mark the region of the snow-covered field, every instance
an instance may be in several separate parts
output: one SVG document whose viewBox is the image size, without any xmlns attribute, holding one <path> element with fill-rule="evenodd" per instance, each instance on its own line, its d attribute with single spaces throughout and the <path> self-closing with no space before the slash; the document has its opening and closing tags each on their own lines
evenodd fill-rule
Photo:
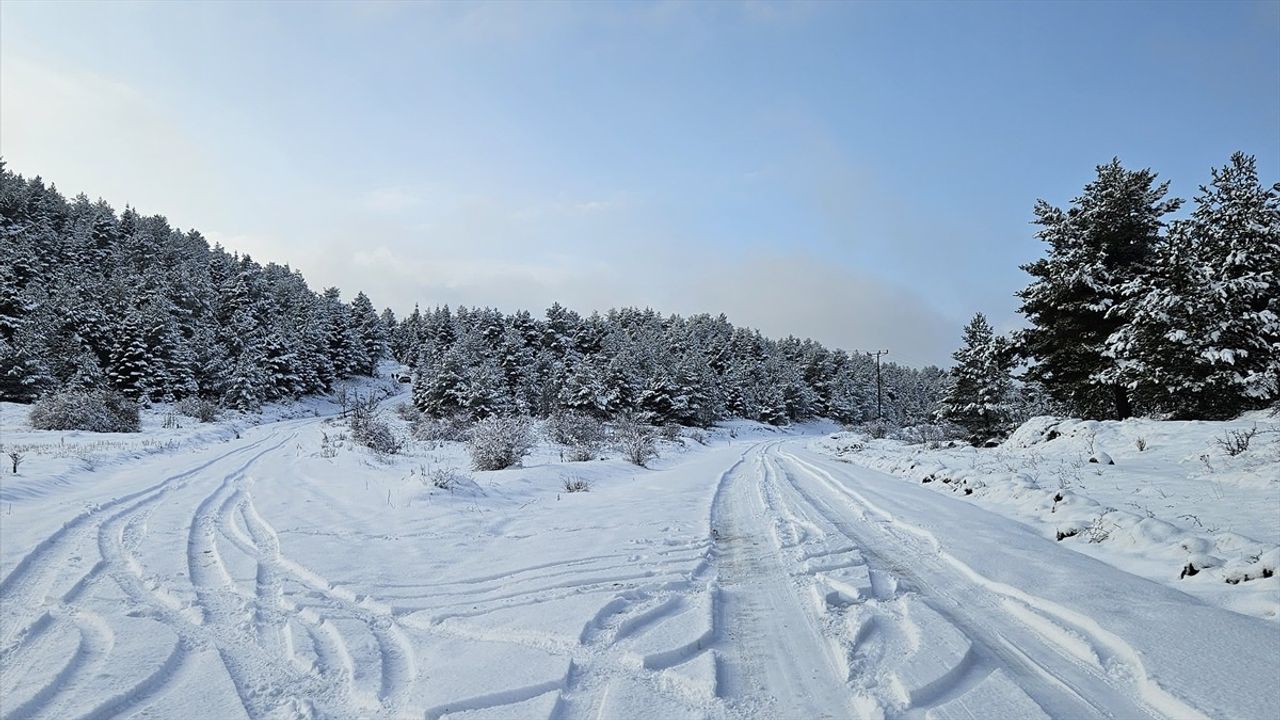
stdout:
<svg viewBox="0 0 1280 720">
<path fill-rule="evenodd" d="M 993 479 L 967 497 L 847 461 L 894 469 L 916 449 L 879 441 L 850 453 L 855 438 L 820 424 L 781 431 L 743 422 L 709 431 L 705 445 L 686 439 L 661 444 L 662 457 L 644 470 L 615 457 L 584 463 L 561 463 L 557 448 L 543 444 L 517 469 L 470 473 L 461 444 L 411 445 L 403 456 L 380 457 L 349 442 L 331 404 L 313 402 L 264 416 L 167 429 L 153 412 L 142 435 L 99 437 L 24 430 L 18 405 L 1 407 L 5 447 L 27 446 L 20 474 L 0 474 L 0 710 L 4 718 L 655 718 L 1010 718 L 1274 718 L 1280 703 L 1280 624 L 1266 612 L 1278 600 L 1274 578 L 1224 583 L 1248 564 L 1221 545 L 1233 533 L 1275 546 L 1273 460 L 1211 457 L 1222 493 L 1172 501 L 1217 530 L 1170 525 L 1178 538 L 1202 537 L 1212 545 L 1194 549 L 1223 561 L 1180 584 L 1126 559 L 1124 542 L 1055 541 L 1052 525 L 1024 512 Z M 1094 442 L 1117 462 L 1097 477 L 1087 462 L 1059 505 L 1118 504 L 1098 488 L 1141 482 L 1169 462 L 1192 482 L 1162 424 L 1151 424 L 1148 474 L 1100 427 Z M 978 468 L 989 453 L 1026 474 L 1029 454 L 941 450 L 927 457 L 941 467 Z M 471 478 L 443 491 L 427 480 L 448 466 Z M 1154 544 L 1127 549 L 1157 567 L 1167 548 Z M 565 479 L 586 480 L 590 492 L 565 492 Z M 1260 506 L 1233 509 L 1237 488 Z M 1162 519 L 1167 509 L 1142 496 Z"/>
</svg>

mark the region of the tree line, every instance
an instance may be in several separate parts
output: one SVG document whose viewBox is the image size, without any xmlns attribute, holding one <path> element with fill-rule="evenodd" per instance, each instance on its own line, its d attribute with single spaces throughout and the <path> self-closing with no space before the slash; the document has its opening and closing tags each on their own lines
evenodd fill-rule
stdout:
<svg viewBox="0 0 1280 720">
<path fill-rule="evenodd" d="M 877 418 L 875 362 L 863 354 L 830 349 L 810 339 L 768 339 L 756 330 L 732 325 L 724 315 L 665 315 L 649 309 L 625 308 L 584 316 L 555 303 L 540 319 L 525 311 L 506 314 L 491 308 L 417 309 L 399 321 L 388 311 L 383 316 L 394 358 L 413 369 L 413 402 L 420 411 L 434 417 L 462 416 L 473 419 L 514 413 L 545 417 L 569 410 L 605 419 L 627 414 L 653 424 L 708 425 L 721 419 L 744 418 L 780 425 L 824 416 L 850 424 Z M 885 420 L 903 424 L 927 423 L 948 381 L 946 372 L 934 366 L 918 369 L 887 362 L 881 369 Z"/>
<path fill-rule="evenodd" d="M 493 309 L 439 307 L 397 320 L 389 309 L 379 314 L 363 292 L 346 304 L 335 287 L 314 293 L 297 270 L 212 247 L 198 231 L 174 229 L 163 216 L 143 216 L 128 207 L 121 213 L 82 194 L 69 200 L 39 177 L 27 179 L 0 165 L 0 400 L 27 402 L 58 391 L 109 389 L 141 402 L 166 402 L 201 396 L 238 409 L 252 410 L 266 402 L 330 391 L 342 377 L 373 374 L 388 351 L 415 372 L 414 402 L 426 414 L 474 419 L 503 414 L 547 415 L 573 410 L 604 418 L 626 413 L 652 422 L 703 425 L 733 416 L 780 424 L 824 416 L 851 423 L 876 417 L 874 362 L 860 354 L 828 349 L 811 340 L 765 338 L 757 331 L 733 326 L 722 316 L 669 317 L 650 310 L 622 309 L 584 317 L 555 304 L 540 319 L 524 311 L 505 315 Z M 946 383 L 946 373 L 935 366 L 918 370 L 889 362 L 883 367 L 884 417 L 895 423 L 926 423 Z"/>
<path fill-rule="evenodd" d="M 120 214 L 103 201 L 92 202 L 83 194 L 69 200 L 39 178 L 25 179 L 0 165 L 0 400 L 28 402 L 47 394 L 70 389 L 111 389 L 137 401 L 173 401 L 196 396 L 214 398 L 230 407 L 252 410 L 269 401 L 328 391 L 336 381 L 351 375 L 371 375 L 384 354 L 385 330 L 369 299 L 362 293 L 346 304 L 335 287 L 313 293 L 300 274 L 286 265 L 262 264 L 210 244 L 197 232 L 174 229 L 163 216 L 143 216 L 128 207 Z"/>
<path fill-rule="evenodd" d="M 732 417 L 782 424 L 824 416 L 850 424 L 877 419 L 904 426 L 949 420 L 978 438 L 997 435 L 1031 414 L 1048 411 L 1097 418 L 1142 414 L 1213 419 L 1276 403 L 1280 391 L 1280 185 L 1260 185 L 1254 159 L 1238 152 L 1202 186 L 1188 218 L 1168 220 L 1183 205 L 1150 170 L 1129 171 L 1116 160 L 1097 168 L 1097 176 L 1065 210 L 1042 200 L 1033 209 L 1047 255 L 1023 267 L 1032 280 L 1019 294 L 1028 328 L 999 336 L 980 313 L 968 324 L 952 370 L 885 363 L 878 376 L 873 358 L 792 337 L 773 339 L 730 323 L 724 315 L 667 316 L 649 309 L 624 308 L 583 316 L 556 303 L 542 316 L 484 308 L 417 308 L 401 320 L 389 309 L 379 314 L 363 292 L 345 303 L 336 287 L 314 293 L 298 271 L 212 246 L 196 231 L 174 229 L 163 216 L 145 216 L 79 195 L 69 201 L 39 178 L 25 179 L 0 165 L 0 400 L 25 402 L 66 389 L 111 389 L 138 401 L 163 402 L 198 396 L 250 411 L 265 402 L 325 392 L 348 375 L 372 375 L 388 353 L 413 371 L 413 405 L 431 417 L 549 416 L 570 411 L 606 419 L 624 415 L 657 424 L 705 425 Z"/>
</svg>

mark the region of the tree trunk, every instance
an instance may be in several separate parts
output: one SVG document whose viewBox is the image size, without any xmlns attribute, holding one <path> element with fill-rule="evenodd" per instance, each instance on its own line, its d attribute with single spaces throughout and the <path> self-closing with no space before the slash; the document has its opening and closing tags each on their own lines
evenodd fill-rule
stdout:
<svg viewBox="0 0 1280 720">
<path fill-rule="evenodd" d="M 1128 418 L 1132 415 L 1132 410 L 1130 401 L 1126 387 L 1119 385 L 1113 385 L 1115 413 L 1117 420 L 1124 420 Z"/>
</svg>

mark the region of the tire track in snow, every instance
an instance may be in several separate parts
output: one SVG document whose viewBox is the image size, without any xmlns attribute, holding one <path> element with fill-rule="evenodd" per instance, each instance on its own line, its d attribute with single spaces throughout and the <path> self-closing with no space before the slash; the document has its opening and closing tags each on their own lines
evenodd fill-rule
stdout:
<svg viewBox="0 0 1280 720">
<path fill-rule="evenodd" d="M 79 635 L 76 650 L 48 682 L 25 701 L 4 711 L 7 720 L 20 720 L 36 717 L 47 709 L 55 706 L 76 684 L 77 678 L 91 673 L 104 662 L 114 643 L 114 636 L 109 626 L 101 617 L 88 611 L 66 611 L 60 608 L 50 612 L 50 623 L 60 622 L 73 625 Z"/>
<path fill-rule="evenodd" d="M 706 544 L 699 542 L 654 553 L 660 555 L 683 553 L 693 549 L 705 550 L 704 558 L 686 579 L 631 589 L 619 594 L 600 608 L 579 634 L 579 646 L 573 654 L 572 665 L 560 691 L 560 697 L 552 717 L 556 720 L 603 720 L 608 714 L 608 696 L 618 682 L 640 683 L 656 700 L 687 707 L 689 698 L 673 690 L 660 672 L 666 667 L 709 652 L 714 662 L 719 662 L 715 647 L 720 629 L 715 620 L 718 593 L 712 578 L 716 570 L 716 542 L 713 534 Z M 636 657 L 629 646 L 629 640 L 644 637 L 649 630 L 683 612 L 689 612 L 693 600 L 705 592 L 712 609 L 712 626 L 702 637 L 690 638 L 681 646 L 652 654 L 654 662 L 646 662 L 648 657 Z M 732 475 L 737 472 L 751 451 L 749 447 L 717 478 L 708 521 L 714 529 L 714 515 Z M 714 699 L 698 710 L 708 718 L 727 718 L 723 703 Z"/>
<path fill-rule="evenodd" d="M 272 576 L 287 576 L 317 593 L 333 606 L 340 608 L 366 624 L 377 643 L 381 672 L 378 699 L 385 708 L 394 712 L 402 706 L 417 676 L 416 657 L 412 645 L 388 608 L 367 598 L 362 601 L 350 592 L 336 587 L 333 583 L 289 558 L 282 551 L 278 533 L 258 512 L 250 492 L 243 492 L 242 515 L 254 546 L 260 568 L 265 567 Z M 313 609 L 311 613 L 299 614 L 303 619 L 323 628 L 321 632 L 327 645 L 325 655 L 331 654 L 339 659 L 347 684 L 353 686 L 354 665 L 348 648 L 337 630 Z"/>
<path fill-rule="evenodd" d="M 1000 667 L 1052 716 L 1079 718 L 1156 718 L 1165 716 L 1130 688 L 1116 685 L 1114 679 L 1100 668 L 1091 665 L 1035 632 L 1024 631 L 1025 626 L 1003 606 L 1003 596 L 947 563 L 931 540 L 894 525 L 891 517 L 811 463 L 790 453 L 774 450 L 783 466 L 783 475 L 798 496 L 840 532 L 861 547 L 872 567 L 887 571 L 905 581 L 904 588 L 914 590 L 978 646 L 988 661 Z M 789 465 L 814 482 L 816 488 L 799 481 L 796 475 L 786 470 Z M 853 522 L 847 513 L 850 509 L 860 514 L 861 522 Z M 1195 712 L 1170 714 L 1172 718 L 1195 717 Z"/>
<path fill-rule="evenodd" d="M 252 450 L 271 438 L 274 434 L 221 454 L 192 468 L 170 476 L 150 486 L 89 508 L 67 522 L 29 551 L 0 583 L 0 597 L 5 599 L 0 619 L 0 659 L 21 642 L 32 621 L 45 605 L 48 592 L 70 572 L 77 573 L 77 561 L 83 557 L 83 546 L 94 542 L 103 524 L 158 502 L 166 494 L 185 485 L 204 471 L 221 462 Z M 99 563 L 73 576 L 72 591 L 77 593 L 91 576 L 102 571 Z"/>
<path fill-rule="evenodd" d="M 797 591 L 779 548 L 767 538 L 770 510 L 760 489 L 764 481 L 766 443 L 754 455 L 751 473 L 743 472 L 741 462 L 729 472 L 713 506 L 712 522 L 716 537 L 716 566 L 721 602 L 716 611 L 719 647 L 725 653 L 717 681 L 718 692 L 740 715 L 764 717 L 846 718 L 852 711 L 852 700 L 832 655 L 832 646 Z"/>
</svg>

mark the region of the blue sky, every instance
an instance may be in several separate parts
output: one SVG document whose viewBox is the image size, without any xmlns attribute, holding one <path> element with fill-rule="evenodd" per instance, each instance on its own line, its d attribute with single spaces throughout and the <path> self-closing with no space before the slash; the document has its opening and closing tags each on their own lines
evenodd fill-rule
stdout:
<svg viewBox="0 0 1280 720">
<path fill-rule="evenodd" d="M 1017 326 L 1015 291 L 1026 283 L 1018 266 L 1041 253 L 1029 222 L 1036 197 L 1065 205 L 1110 157 L 1157 170 L 1185 198 L 1238 148 L 1257 155 L 1264 181 L 1280 180 L 1280 3 L 730 3 L 582 4 L 6 3 L 0 6 L 0 151 L 11 169 L 168 218 L 256 258 L 291 263 L 315 285 L 336 285 L 402 311 L 418 302 L 542 309 L 555 299 L 584 311 L 629 303 L 678 312 L 719 312 L 772 334 L 796 333 L 849 349 L 889 348 L 900 362 L 946 362 L 968 315 L 983 310 L 1003 329 Z"/>
</svg>

